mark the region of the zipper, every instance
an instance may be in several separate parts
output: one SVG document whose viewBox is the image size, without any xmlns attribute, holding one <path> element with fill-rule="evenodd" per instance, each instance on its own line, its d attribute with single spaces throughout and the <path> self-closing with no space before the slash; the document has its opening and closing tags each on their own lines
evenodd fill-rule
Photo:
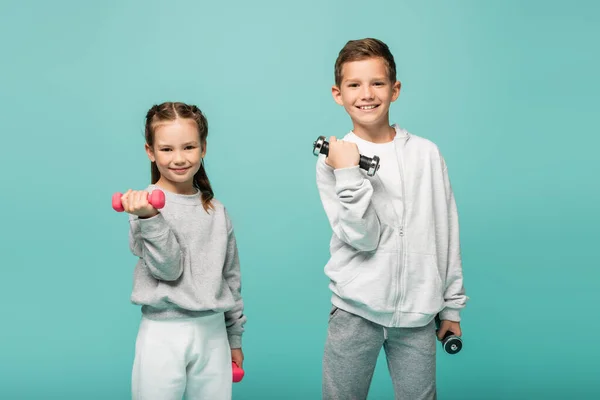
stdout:
<svg viewBox="0 0 600 400">
<path fill-rule="evenodd" d="M 398 250 L 397 254 L 398 260 L 398 266 L 396 269 L 395 285 L 396 289 L 394 304 L 394 312 L 392 320 L 392 325 L 394 325 L 397 318 L 397 312 L 398 297 L 401 296 L 401 285 L 400 278 L 402 267 L 400 257 L 400 253 Z M 401 238 L 396 237 L 398 248 L 402 247 L 401 246 Z M 403 233 L 398 232 L 399 237 Z"/>
<path fill-rule="evenodd" d="M 403 300 L 403 287 L 405 271 L 406 257 L 404 228 L 405 224 L 406 206 L 404 178 L 404 169 L 402 157 L 398 157 L 398 150 L 395 140 L 394 142 L 394 148 L 396 152 L 396 158 L 397 166 L 399 170 L 401 178 L 402 212 L 402 217 L 398 231 L 397 239 L 398 249 L 402 249 L 402 253 L 404 254 L 404 261 L 401 257 L 400 251 L 398 251 L 398 267 L 396 270 L 396 290 L 394 304 L 394 315 L 392 319 L 392 324 L 395 324 L 397 320 L 398 311 Z M 394 207 L 393 207 L 396 218 L 398 221 L 398 215 Z"/>
<path fill-rule="evenodd" d="M 402 252 L 403 256 L 402 265 L 402 272 L 401 281 L 403 285 L 400 298 L 399 309 L 402 304 L 404 300 L 402 293 L 406 294 L 406 281 L 405 276 L 406 274 L 407 254 L 406 237 L 404 233 L 406 221 L 406 205 L 405 182 L 404 166 L 403 153 L 402 157 L 399 157 L 399 162 L 401 178 L 402 200 L 402 208 L 403 206 L 402 214 L 402 218 L 399 233 L 402 244 Z M 401 148 L 402 154 L 404 149 L 405 141 Z"/>
<path fill-rule="evenodd" d="M 401 267 L 401 263 L 400 254 L 401 253 L 397 252 L 398 256 L 398 268 L 394 271 L 396 272 L 394 282 L 394 304 L 397 304 L 400 290 L 400 278 L 399 278 Z M 401 246 L 401 239 L 397 236 L 402 236 L 404 233 L 401 226 L 397 235 L 394 234 L 398 250 Z M 382 189 L 386 194 L 390 195 L 389 191 L 385 187 L 385 186 L 378 175 L 375 176 Z M 391 208 L 397 220 L 399 220 L 399 217 L 395 207 L 392 206 Z M 396 308 L 394 305 L 394 314 L 392 318 L 392 323 L 393 325 L 396 318 Z M 395 143 L 393 148 L 396 150 Z M 396 160 L 398 158 L 396 155 Z"/>
<path fill-rule="evenodd" d="M 402 292 L 402 283 L 406 283 L 404 279 L 401 279 L 405 273 L 404 265 L 406 265 L 406 242 L 405 233 L 406 209 L 404 175 L 404 168 L 402 156 L 398 161 L 398 150 L 395 140 L 394 143 L 394 148 L 396 152 L 396 160 L 397 166 L 400 172 L 401 179 L 402 205 L 402 217 L 401 221 L 396 238 L 398 249 L 402 249 L 404 256 L 403 260 L 398 250 L 398 267 L 396 270 L 394 304 L 402 304 L 403 299 Z M 379 176 L 377 174 L 375 177 L 385 192 L 389 195 L 389 194 Z M 396 306 L 394 308 L 394 314 L 392 318 L 392 324 L 395 324 L 397 319 Z M 397 221 L 399 218 L 396 209 L 392 205 L 392 209 Z M 397 301 L 400 296 L 400 303 Z M 402 146 L 401 151 L 403 150 L 403 144 Z"/>
</svg>

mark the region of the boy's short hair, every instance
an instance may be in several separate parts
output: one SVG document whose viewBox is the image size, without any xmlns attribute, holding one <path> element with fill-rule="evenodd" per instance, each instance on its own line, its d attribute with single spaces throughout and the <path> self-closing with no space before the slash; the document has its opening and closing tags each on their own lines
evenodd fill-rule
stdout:
<svg viewBox="0 0 600 400">
<path fill-rule="evenodd" d="M 392 54 L 388 46 L 383 42 L 377 39 L 371 38 L 365 38 L 357 40 L 349 40 L 346 44 L 340 51 L 335 64 L 335 85 L 340 87 L 342 79 L 342 69 L 344 64 L 348 62 L 365 60 L 365 59 L 381 57 L 384 61 L 387 68 L 388 76 L 392 83 L 396 82 L 396 65 Z"/>
</svg>

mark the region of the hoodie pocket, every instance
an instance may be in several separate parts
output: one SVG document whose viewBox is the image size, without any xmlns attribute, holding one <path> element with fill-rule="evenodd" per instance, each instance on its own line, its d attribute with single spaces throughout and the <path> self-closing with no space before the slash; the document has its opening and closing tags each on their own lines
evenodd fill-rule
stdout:
<svg viewBox="0 0 600 400">
<path fill-rule="evenodd" d="M 342 245 L 337 250 L 329 261 L 325 268 L 325 272 L 335 286 L 340 287 L 345 285 L 354 279 L 360 272 L 360 268 L 366 257 L 368 257 L 366 253 L 360 253 L 349 247 Z"/>
<path fill-rule="evenodd" d="M 443 303 L 443 286 L 441 278 L 439 274 L 437 263 L 437 257 L 434 255 L 408 252 L 404 275 L 405 283 L 403 286 L 404 292 L 402 297 L 403 301 L 401 306 L 402 312 L 411 312 L 427 314 L 432 314 L 438 312 Z"/>
<path fill-rule="evenodd" d="M 398 279 L 397 275 L 398 253 L 378 251 L 378 252 L 365 254 L 363 262 L 356 269 L 351 280 L 339 287 L 340 295 L 350 302 L 363 307 L 365 306 L 376 312 L 392 312 L 395 308 L 395 302 L 398 291 Z"/>
</svg>

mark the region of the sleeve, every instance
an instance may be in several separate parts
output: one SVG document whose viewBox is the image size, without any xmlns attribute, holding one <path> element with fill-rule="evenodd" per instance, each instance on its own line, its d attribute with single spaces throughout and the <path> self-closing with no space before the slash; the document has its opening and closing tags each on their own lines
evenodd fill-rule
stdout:
<svg viewBox="0 0 600 400">
<path fill-rule="evenodd" d="M 226 215 L 228 232 L 227 249 L 223 274 L 235 301 L 234 307 L 225 313 L 225 320 L 228 338 L 231 349 L 241 348 L 242 344 L 242 335 L 244 331 L 244 326 L 247 319 L 244 313 L 244 305 L 241 293 L 241 276 L 239 256 L 235 235 L 230 218 Z"/>
<path fill-rule="evenodd" d="M 129 244 L 131 252 L 135 255 L 143 259 L 150 272 L 156 279 L 166 281 L 173 281 L 179 279 L 183 270 L 182 264 L 181 249 L 176 237 L 164 219 L 161 213 L 153 217 L 145 219 L 140 219 L 136 216 L 130 215 L 129 222 L 130 220 Z"/>
<path fill-rule="evenodd" d="M 446 271 L 446 284 L 444 290 L 444 307 L 440 313 L 440 318 L 447 320 L 460 322 L 460 312 L 465 306 L 468 300 L 463 283 L 463 277 L 461 253 L 459 233 L 459 223 L 457 206 L 451 185 L 446 164 L 442 157 L 443 172 L 446 198 L 448 213 L 448 251 Z"/>
<path fill-rule="evenodd" d="M 358 166 L 340 169 L 334 169 L 325 163 L 325 155 L 319 155 L 316 168 L 316 181 L 322 203 L 332 229 L 336 236 L 342 241 L 360 251 L 371 251 L 377 248 L 380 237 L 380 222 L 371 203 L 373 188 L 369 180 L 362 175 Z"/>
</svg>

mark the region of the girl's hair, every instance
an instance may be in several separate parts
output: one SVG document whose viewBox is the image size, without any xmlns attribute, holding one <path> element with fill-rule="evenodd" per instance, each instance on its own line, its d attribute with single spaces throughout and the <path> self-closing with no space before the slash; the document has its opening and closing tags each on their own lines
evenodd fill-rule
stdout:
<svg viewBox="0 0 600 400">
<path fill-rule="evenodd" d="M 201 111 L 194 105 L 190 105 L 180 102 L 165 102 L 159 105 L 155 105 L 147 112 L 145 126 L 145 140 L 148 146 L 153 148 L 154 142 L 154 130 L 157 123 L 165 121 L 173 121 L 177 119 L 191 119 L 196 122 L 198 129 L 199 137 L 202 148 L 205 148 L 208 134 L 208 123 L 206 118 Z M 202 202 L 204 209 L 213 208 L 212 201 L 214 194 L 202 162 L 199 170 L 194 176 L 193 183 L 195 188 L 200 189 Z M 151 162 L 151 183 L 154 184 L 160 179 L 160 173 L 155 162 Z"/>
</svg>

